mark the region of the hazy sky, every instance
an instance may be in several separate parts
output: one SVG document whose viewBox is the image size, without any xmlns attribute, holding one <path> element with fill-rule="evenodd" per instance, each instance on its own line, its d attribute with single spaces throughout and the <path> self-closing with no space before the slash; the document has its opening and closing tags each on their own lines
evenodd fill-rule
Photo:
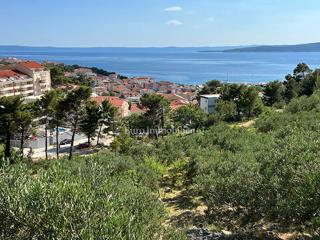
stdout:
<svg viewBox="0 0 320 240">
<path fill-rule="evenodd" d="M 258 44 L 285 44 L 315 42 L 320 42 L 320 0 L 0 0 L 0 45 L 58 46 L 211 46 Z"/>
</svg>

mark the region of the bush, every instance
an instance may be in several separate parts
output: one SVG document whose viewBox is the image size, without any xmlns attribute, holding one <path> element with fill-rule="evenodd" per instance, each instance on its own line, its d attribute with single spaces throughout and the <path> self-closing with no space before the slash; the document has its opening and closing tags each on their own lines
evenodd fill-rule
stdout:
<svg viewBox="0 0 320 240">
<path fill-rule="evenodd" d="M 310 111 L 316 109 L 318 112 L 320 109 L 320 97 L 319 93 L 314 93 L 313 95 L 309 96 L 303 96 L 299 98 L 293 99 L 288 105 L 286 109 L 287 112 L 292 113 L 296 113 L 304 111 Z"/>
<path fill-rule="evenodd" d="M 257 157 L 258 160 L 261 164 L 259 176 L 262 176 L 263 181 L 259 192 L 261 203 L 261 211 L 266 214 L 272 219 L 276 219 L 286 223 L 304 223 L 311 220 L 315 216 L 319 216 L 320 212 L 318 188 L 320 181 L 320 165 L 319 158 L 320 154 L 318 133 L 302 130 L 296 130 L 293 134 L 289 134 L 285 137 L 277 138 L 275 146 L 273 148 Z"/>
<path fill-rule="evenodd" d="M 313 112 L 299 114 L 282 113 L 272 113 L 264 116 L 258 122 L 258 133 L 218 126 L 207 132 L 204 137 L 207 143 L 206 149 L 199 150 L 193 161 L 195 165 L 192 171 L 196 171 L 192 175 L 195 181 L 195 187 L 203 197 L 211 213 L 230 207 L 250 221 L 254 222 L 261 218 L 286 224 L 304 224 L 315 221 L 314 228 L 318 228 L 317 221 L 320 216 L 320 197 L 318 189 L 320 182 L 320 160 L 319 138 L 320 126 L 318 120 L 320 115 Z"/>
<path fill-rule="evenodd" d="M 145 183 L 139 180 L 142 173 L 131 167 L 130 160 L 125 161 L 125 165 L 113 160 L 99 156 L 99 160 L 95 162 L 96 158 L 82 160 L 75 162 L 62 161 L 47 165 L 45 170 L 41 166 L 35 169 L 24 164 L 3 167 L 0 171 L 0 222 L 1 226 L 0 235 L 3 239 L 43 239 L 44 235 L 48 239 L 158 239 L 162 231 L 161 224 L 163 216 L 163 208 L 157 197 Z"/>
<path fill-rule="evenodd" d="M 320 197 L 319 193 L 320 179 L 320 156 L 319 139 L 320 127 L 317 94 L 307 98 L 301 98 L 292 103 L 283 113 L 271 110 L 261 115 L 254 128 L 232 128 L 226 124 L 217 124 L 208 130 L 189 135 L 170 135 L 157 140 L 150 140 L 145 143 L 137 144 L 136 140 L 127 136 L 120 136 L 114 144 L 113 148 L 119 155 L 104 153 L 74 161 L 44 162 L 38 165 L 28 165 L 21 163 L 11 166 L 0 167 L 0 224 L 4 227 L 0 228 L 0 236 L 5 239 L 39 239 L 44 236 L 53 239 L 94 239 L 105 237 L 109 239 L 159 239 L 160 235 L 164 239 L 183 239 L 183 233 L 172 230 L 165 233 L 161 227 L 164 215 L 163 206 L 158 200 L 159 183 L 163 174 L 170 173 L 173 180 L 179 180 L 186 176 L 189 191 L 193 191 L 201 196 L 208 207 L 210 217 L 229 209 L 238 222 L 234 222 L 227 216 L 220 217 L 220 221 L 227 219 L 236 227 L 247 222 L 270 221 L 290 225 L 297 224 L 319 229 L 320 225 Z"/>
</svg>

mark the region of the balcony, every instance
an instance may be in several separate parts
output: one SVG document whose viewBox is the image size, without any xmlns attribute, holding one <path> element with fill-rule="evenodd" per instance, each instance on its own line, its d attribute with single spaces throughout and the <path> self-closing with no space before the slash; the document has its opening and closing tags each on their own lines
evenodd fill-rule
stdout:
<svg viewBox="0 0 320 240">
<path fill-rule="evenodd" d="M 20 85 L 16 87 L 25 88 L 33 88 L 33 84 L 24 84 L 26 85 Z"/>
</svg>

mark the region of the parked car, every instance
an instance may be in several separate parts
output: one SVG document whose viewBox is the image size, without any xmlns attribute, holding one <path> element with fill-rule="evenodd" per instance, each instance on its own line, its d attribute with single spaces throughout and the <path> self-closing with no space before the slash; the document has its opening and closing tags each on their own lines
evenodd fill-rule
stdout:
<svg viewBox="0 0 320 240">
<path fill-rule="evenodd" d="M 76 147 L 79 149 L 86 149 L 90 147 L 91 146 L 87 143 L 84 143 L 80 144 Z"/>
<path fill-rule="evenodd" d="M 62 146 L 60 145 L 64 145 L 71 144 L 71 140 L 69 139 L 65 139 L 61 141 L 59 145 Z"/>
</svg>

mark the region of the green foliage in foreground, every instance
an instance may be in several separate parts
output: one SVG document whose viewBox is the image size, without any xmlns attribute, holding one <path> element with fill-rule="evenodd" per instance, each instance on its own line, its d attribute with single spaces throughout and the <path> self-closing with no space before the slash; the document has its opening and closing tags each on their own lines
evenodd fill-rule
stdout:
<svg viewBox="0 0 320 240">
<path fill-rule="evenodd" d="M 161 225 L 164 212 L 155 190 L 157 187 L 157 177 L 150 167 L 146 172 L 146 167 L 142 161 L 138 163 L 127 157 L 115 158 L 110 155 L 101 155 L 85 159 L 80 158 L 75 161 L 44 162 L 44 164 L 32 166 L 25 164 L 18 164 L 4 167 L 0 169 L 0 239 L 45 239 L 72 239 L 158 239 L 163 232 Z"/>
<path fill-rule="evenodd" d="M 246 132 L 236 129 L 226 130 L 222 128 L 215 130 L 214 134 L 207 135 L 211 140 L 219 144 L 209 146 L 210 155 L 196 157 L 196 186 L 205 199 L 211 212 L 229 207 L 234 208 L 236 212 L 242 213 L 251 221 L 263 218 L 285 224 L 302 224 L 315 219 L 319 217 L 320 209 L 319 203 L 320 199 L 317 187 L 320 183 L 320 167 L 318 142 L 319 134 L 301 130 L 290 131 L 286 128 L 280 129 L 273 135 L 268 135 Z"/>
<path fill-rule="evenodd" d="M 206 131 L 191 135 L 169 136 L 163 140 L 155 141 L 151 144 L 139 146 L 132 145 L 126 150 L 126 154 L 137 156 L 152 156 L 159 162 L 174 166 L 181 161 L 185 161 L 186 176 L 193 190 L 202 196 L 209 209 L 208 216 L 218 221 L 222 219 L 217 219 L 218 214 L 232 208 L 230 218 L 235 216 L 239 224 L 253 223 L 262 219 L 290 226 L 307 225 L 309 229 L 320 230 L 320 196 L 319 192 L 320 180 L 320 150 L 319 146 L 320 132 L 320 113 L 315 100 L 318 96 L 311 96 L 306 101 L 305 97 L 297 101 L 302 107 L 297 108 L 289 106 L 285 112 L 267 112 L 258 121 L 255 127 L 250 129 L 234 128 L 224 124 L 220 124 Z"/>
<path fill-rule="evenodd" d="M 261 116 L 254 127 L 247 129 L 221 124 L 204 131 L 188 135 L 184 134 L 167 136 L 163 139 L 153 140 L 138 145 L 134 138 L 123 136 L 117 139 L 115 148 L 118 156 L 105 153 L 86 158 L 78 158 L 72 161 L 59 161 L 45 162 L 38 165 L 18 164 L 1 166 L 0 172 L 0 238 L 7 239 L 42 239 L 44 235 L 49 239 L 158 239 L 184 239 L 180 232 L 164 230 L 162 226 L 164 215 L 163 207 L 158 198 L 159 181 L 168 171 L 185 175 L 187 188 L 200 195 L 208 207 L 207 216 L 210 222 L 227 220 L 233 223 L 235 228 L 260 221 L 269 222 L 276 222 L 295 230 L 302 226 L 307 228 L 314 235 L 314 230 L 319 232 L 320 226 L 320 150 L 319 146 L 320 128 L 320 112 L 318 106 L 318 96 L 314 95 L 307 98 L 303 97 L 292 102 L 284 112 L 275 112 L 271 110 Z"/>
</svg>

